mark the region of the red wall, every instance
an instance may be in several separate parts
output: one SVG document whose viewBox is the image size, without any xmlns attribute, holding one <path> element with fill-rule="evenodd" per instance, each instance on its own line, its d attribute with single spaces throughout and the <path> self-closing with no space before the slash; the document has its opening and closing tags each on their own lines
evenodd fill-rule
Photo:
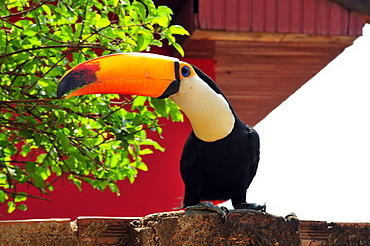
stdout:
<svg viewBox="0 0 370 246">
<path fill-rule="evenodd" d="M 0 206 L 0 214 L 4 216 L 2 220 L 17 219 L 50 218 L 69 218 L 74 219 L 79 216 L 114 216 L 125 217 L 144 216 L 151 213 L 169 211 L 181 205 L 183 193 L 183 185 L 179 171 L 179 162 L 183 146 L 187 137 L 191 130 L 190 123 L 186 120 L 182 123 L 174 123 L 164 119 L 163 135 L 164 139 L 160 139 L 156 133 L 148 132 L 148 137 L 155 139 L 167 150 L 164 152 L 157 151 L 153 154 L 142 157 L 150 170 L 146 172 L 140 171 L 133 185 L 126 180 L 119 182 L 121 196 L 118 197 L 108 189 L 103 192 L 93 189 L 87 184 L 83 184 L 83 191 L 81 192 L 71 183 L 59 181 L 53 185 L 56 187 L 51 196 L 43 196 L 53 201 L 51 202 L 35 199 L 29 199 L 26 203 L 28 210 L 24 212 L 17 210 L 10 214 L 5 213 L 7 209 L 6 205 Z M 212 60 L 186 59 L 181 59 L 197 66 L 210 76 L 214 78 L 214 65 Z M 153 51 L 153 53 L 164 53 Z"/>
<path fill-rule="evenodd" d="M 204 30 L 246 31 L 249 32 L 262 32 L 295 33 L 325 35 L 360 36 L 362 33 L 362 28 L 364 24 L 364 18 L 359 14 L 343 7 L 335 2 L 327 0 L 268 0 L 264 1 L 256 0 L 199 0 L 199 10 L 196 28 Z"/>
</svg>

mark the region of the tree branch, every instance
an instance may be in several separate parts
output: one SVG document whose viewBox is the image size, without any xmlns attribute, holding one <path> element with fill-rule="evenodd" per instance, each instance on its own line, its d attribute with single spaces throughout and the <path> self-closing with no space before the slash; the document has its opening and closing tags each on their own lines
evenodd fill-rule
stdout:
<svg viewBox="0 0 370 246">
<path fill-rule="evenodd" d="M 46 198 L 41 197 L 28 194 L 22 193 L 21 194 L 16 192 L 12 192 L 2 187 L 0 187 L 0 191 L 1 190 L 5 193 L 11 195 L 12 197 L 19 196 L 23 196 L 29 198 L 34 198 L 42 200 L 51 202 L 51 200 Z"/>
<path fill-rule="evenodd" d="M 102 46 L 98 44 L 89 44 L 85 45 L 77 44 L 70 43 L 72 44 L 60 45 L 42 46 L 25 49 L 20 50 L 0 56 L 0 58 L 3 58 L 11 56 L 17 54 L 30 51 L 37 50 L 45 49 L 62 48 L 72 48 L 81 49 L 85 48 L 96 49 L 112 50 L 104 46 Z"/>
<path fill-rule="evenodd" d="M 15 13 L 12 13 L 8 15 L 4 16 L 0 16 L 0 19 L 3 19 L 17 16 L 29 13 L 29 12 L 34 10 L 49 2 L 53 1 L 51 0 L 46 0 L 46 1 L 41 3 L 38 5 L 32 7 L 26 10 Z"/>
<path fill-rule="evenodd" d="M 50 101 L 53 100 L 61 100 L 58 98 L 54 97 L 52 98 L 38 99 L 22 100 L 11 100 L 3 101 L 5 100 L 0 100 L 0 105 L 3 104 L 13 104 L 26 103 L 37 102 L 37 103 Z M 51 105 L 46 105 L 49 106 Z M 29 106 L 31 106 L 30 104 Z"/>
</svg>

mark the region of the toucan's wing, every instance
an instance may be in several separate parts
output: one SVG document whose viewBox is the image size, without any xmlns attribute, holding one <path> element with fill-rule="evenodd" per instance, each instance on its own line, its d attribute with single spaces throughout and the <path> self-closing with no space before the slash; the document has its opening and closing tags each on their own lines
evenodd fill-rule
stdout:
<svg viewBox="0 0 370 246">
<path fill-rule="evenodd" d="M 189 135 L 189 136 L 184 146 L 180 162 L 180 170 L 182 177 L 186 171 L 187 167 L 188 168 L 194 164 L 201 150 L 201 144 L 198 139 L 193 132 Z"/>
<path fill-rule="evenodd" d="M 256 174 L 260 157 L 260 142 L 258 133 L 251 127 L 247 125 L 246 126 L 248 131 L 249 141 L 251 157 L 250 176 L 252 181 L 254 177 Z"/>
</svg>

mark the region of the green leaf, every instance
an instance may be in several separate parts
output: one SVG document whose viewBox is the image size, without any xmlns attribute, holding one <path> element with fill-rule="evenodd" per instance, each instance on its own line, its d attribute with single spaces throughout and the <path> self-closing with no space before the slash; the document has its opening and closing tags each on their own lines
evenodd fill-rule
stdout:
<svg viewBox="0 0 370 246">
<path fill-rule="evenodd" d="M 128 178 L 130 183 L 132 184 L 133 183 L 135 179 L 135 175 L 133 173 L 129 172 L 126 174 Z"/>
<path fill-rule="evenodd" d="M 33 24 L 33 22 L 29 20 L 26 20 L 22 19 L 24 20 L 20 20 L 16 22 L 15 21 L 15 25 L 25 28 L 32 24 Z"/>
<path fill-rule="evenodd" d="M 103 18 L 99 19 L 96 23 L 95 26 L 99 28 L 103 28 L 109 26 L 111 22 L 110 23 L 109 19 L 105 18 Z"/>
<path fill-rule="evenodd" d="M 39 134 L 34 134 L 33 138 L 34 136 L 34 140 L 36 145 L 40 145 L 41 141 L 41 138 Z"/>
<path fill-rule="evenodd" d="M 148 171 L 148 168 L 146 164 L 140 161 L 136 161 L 138 162 L 133 162 L 135 163 L 131 164 L 132 166 L 137 168 L 143 171 Z"/>
<path fill-rule="evenodd" d="M 11 146 L 7 146 L 7 148 L 3 149 L 4 155 L 7 157 L 9 157 L 13 155 L 17 152 L 17 148 L 14 148 L 16 147 L 9 145 Z"/>
<path fill-rule="evenodd" d="M 137 37 L 137 41 L 138 51 L 141 51 L 146 49 L 152 41 L 153 40 L 153 36 L 150 31 L 146 30 L 147 31 L 143 31 L 143 33 Z"/>
<path fill-rule="evenodd" d="M 53 173 L 55 173 L 59 178 L 62 174 L 62 168 L 61 170 L 60 166 L 52 166 L 51 168 Z"/>
<path fill-rule="evenodd" d="M 132 8 L 133 6 L 134 8 L 138 14 L 138 17 L 142 19 L 145 17 L 146 17 L 146 9 L 144 5 L 143 3 L 142 5 L 142 3 L 138 1 L 134 1 L 132 4 Z"/>
<path fill-rule="evenodd" d="M 184 121 L 184 117 L 177 104 L 176 104 L 171 100 L 166 98 L 167 106 L 169 109 L 169 113 L 171 116 L 172 121 L 177 122 L 182 122 Z"/>
<path fill-rule="evenodd" d="M 23 210 L 21 211 L 26 211 L 27 210 L 27 206 L 24 204 L 20 204 L 18 207 L 18 209 Z"/>
<path fill-rule="evenodd" d="M 8 207 L 7 213 L 8 211 L 8 213 L 12 213 L 16 208 L 15 203 L 12 201 L 10 201 L 7 203 Z"/>
<path fill-rule="evenodd" d="M 53 186 L 49 184 L 48 183 L 47 189 L 50 191 L 54 191 L 54 186 Z"/>
<path fill-rule="evenodd" d="M 156 112 L 163 116 L 167 118 L 168 117 L 167 108 L 166 101 L 162 99 L 151 98 L 150 102 L 152 106 L 156 109 Z"/>
<path fill-rule="evenodd" d="M 182 47 L 182 46 L 177 43 L 174 43 L 172 44 L 182 57 L 185 55 L 184 52 L 183 48 Z"/>
<path fill-rule="evenodd" d="M 154 6 L 153 0 L 142 0 L 142 1 L 146 6 L 148 10 L 150 15 L 153 15 L 156 11 L 155 4 Z"/>
<path fill-rule="evenodd" d="M 139 155 L 143 155 L 152 154 L 153 152 L 151 149 L 147 148 L 139 151 Z"/>
<path fill-rule="evenodd" d="M 22 146 L 21 156 L 22 155 L 24 157 L 26 157 L 31 150 L 29 146 L 25 144 Z"/>
<path fill-rule="evenodd" d="M 61 145 L 63 150 L 67 152 L 68 152 L 68 150 L 70 145 L 69 138 L 62 132 L 60 131 L 56 133 L 57 136 L 56 141 Z"/>
<path fill-rule="evenodd" d="M 188 31 L 183 27 L 179 25 L 173 25 L 169 27 L 169 30 L 173 36 L 175 34 L 182 35 L 188 35 L 188 36 L 190 35 Z"/>
<path fill-rule="evenodd" d="M 43 166 L 42 166 L 38 168 L 38 172 L 41 177 L 43 180 L 47 180 L 47 179 L 50 175 L 50 171 L 47 167 Z"/>
<path fill-rule="evenodd" d="M 45 11 L 49 18 L 51 17 L 51 11 L 50 7 L 46 4 L 44 4 L 41 6 L 44 11 Z"/>
<path fill-rule="evenodd" d="M 168 27 L 170 20 L 168 16 L 166 15 L 161 15 L 156 17 L 154 17 L 152 22 L 154 23 L 152 24 L 157 24 L 163 27 Z"/>
<path fill-rule="evenodd" d="M 117 166 L 118 162 L 118 160 L 117 155 L 113 154 L 111 157 L 110 162 L 109 160 L 109 164 L 111 168 L 115 168 Z"/>
<path fill-rule="evenodd" d="M 7 175 L 3 173 L 0 173 L 0 186 L 4 186 L 2 185 L 6 184 L 7 180 Z"/>
<path fill-rule="evenodd" d="M 165 6 L 158 6 L 157 11 L 158 14 L 163 15 L 167 15 L 169 16 L 173 14 L 173 12 L 169 7 Z"/>
<path fill-rule="evenodd" d="M 0 142 L 0 147 L 5 147 L 9 145 L 11 143 L 9 141 L 5 140 L 1 141 Z"/>
<path fill-rule="evenodd" d="M 19 192 L 18 195 L 15 196 L 14 202 L 20 202 L 25 201 L 27 200 L 27 196 L 25 195 L 28 195 L 24 192 Z"/>
<path fill-rule="evenodd" d="M 29 172 L 34 172 L 36 168 L 36 163 L 34 162 L 26 162 L 26 171 Z"/>
<path fill-rule="evenodd" d="M 33 137 L 33 131 L 31 130 L 20 130 L 19 134 L 24 138 L 28 139 L 32 139 Z"/>
<path fill-rule="evenodd" d="M 0 190 L 0 203 L 4 203 L 7 199 L 7 194 L 2 190 Z"/>
<path fill-rule="evenodd" d="M 136 96 L 132 104 L 132 108 L 134 109 L 134 108 L 139 106 L 143 106 L 148 98 L 149 97 L 141 96 Z"/>
<path fill-rule="evenodd" d="M 23 32 L 23 34 L 28 35 L 26 36 L 31 36 L 31 37 L 36 35 L 37 33 L 35 29 L 34 30 L 33 25 L 28 25 Z"/>
<path fill-rule="evenodd" d="M 45 184 L 44 186 L 44 179 L 42 178 L 40 174 L 33 172 L 31 173 L 30 174 L 30 175 L 32 179 L 35 186 L 39 188 L 44 188 Z"/>
<path fill-rule="evenodd" d="M 36 159 L 36 162 L 39 163 L 43 163 L 45 158 L 47 155 L 46 153 L 42 153 L 38 155 Z"/>
<path fill-rule="evenodd" d="M 150 145 L 154 147 L 154 148 L 163 152 L 165 150 L 164 148 L 160 146 L 160 144 L 151 139 L 147 139 L 143 141 L 141 141 L 141 145 Z"/>
<path fill-rule="evenodd" d="M 118 196 L 120 195 L 118 186 L 117 185 L 117 184 L 111 182 L 109 183 L 108 184 L 109 189 L 110 187 L 111 192 L 115 192 L 117 195 Z"/>
<path fill-rule="evenodd" d="M 41 44 L 41 43 L 40 39 L 36 36 L 35 37 L 36 33 L 35 31 L 35 35 L 28 35 L 31 36 L 24 39 L 34 46 L 40 46 Z"/>
</svg>

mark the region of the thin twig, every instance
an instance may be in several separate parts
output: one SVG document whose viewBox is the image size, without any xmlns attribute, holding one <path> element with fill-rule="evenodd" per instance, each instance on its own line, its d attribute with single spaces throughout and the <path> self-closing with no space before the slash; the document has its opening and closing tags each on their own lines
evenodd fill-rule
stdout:
<svg viewBox="0 0 370 246">
<path fill-rule="evenodd" d="M 26 103 L 37 102 L 37 103 L 50 101 L 53 100 L 60 100 L 59 98 L 55 97 L 51 98 L 38 99 L 22 100 L 11 100 L 3 101 L 5 100 L 0 100 L 0 104 L 13 104 Z M 31 106 L 33 105 L 28 105 Z"/>
<path fill-rule="evenodd" d="M 77 44 L 70 43 L 72 44 L 60 45 L 42 46 L 25 49 L 19 50 L 11 53 L 5 54 L 1 56 L 0 57 L 7 57 L 24 52 L 28 52 L 29 51 L 45 49 L 60 48 L 76 48 L 80 49 L 87 48 L 96 49 L 100 49 L 111 50 L 103 46 L 102 46 L 98 44 L 89 44 L 85 45 Z"/>
<path fill-rule="evenodd" d="M 26 10 L 15 13 L 12 13 L 8 15 L 4 16 L 0 16 L 0 19 L 3 19 L 16 16 L 26 14 L 40 7 L 45 4 L 48 4 L 46 3 L 53 1 L 51 0 L 46 0 L 46 1 L 41 3 L 38 5 L 32 7 Z"/>
</svg>

